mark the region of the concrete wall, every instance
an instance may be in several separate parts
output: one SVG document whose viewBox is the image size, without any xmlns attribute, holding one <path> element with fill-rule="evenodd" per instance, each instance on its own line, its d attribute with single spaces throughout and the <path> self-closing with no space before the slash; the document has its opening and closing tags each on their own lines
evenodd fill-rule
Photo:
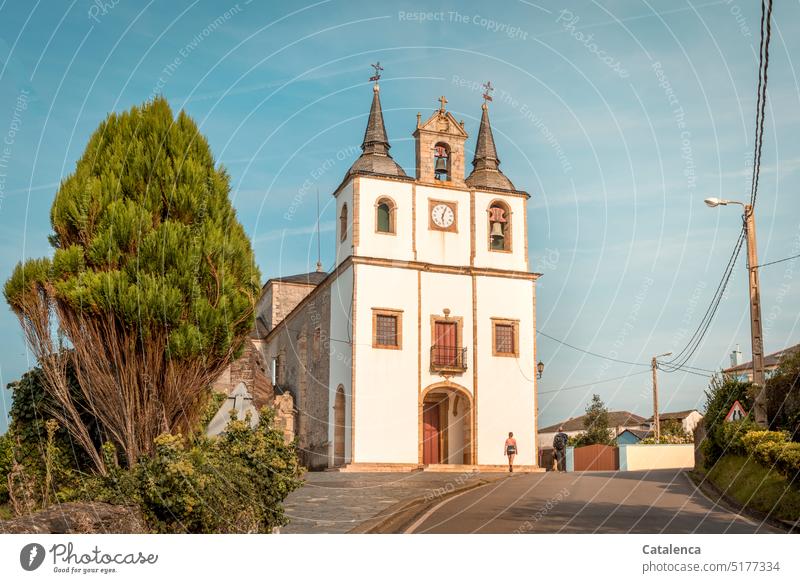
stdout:
<svg viewBox="0 0 800 583">
<path fill-rule="evenodd" d="M 522 271 L 528 271 L 527 250 L 526 219 L 525 207 L 527 200 L 523 197 L 475 191 L 475 266 Z M 493 201 L 501 201 L 509 206 L 511 214 L 508 218 L 511 223 L 511 247 L 510 252 L 489 250 L 489 220 L 488 210 Z"/>
<path fill-rule="evenodd" d="M 355 448 L 352 459 L 353 463 L 418 463 L 418 355 L 419 345 L 417 335 L 417 271 L 408 269 L 399 269 L 368 265 L 356 265 L 356 304 L 354 324 L 355 366 L 356 373 L 353 390 L 355 405 Z M 402 349 L 372 348 L 373 308 L 388 308 L 402 311 Z"/>
<path fill-rule="evenodd" d="M 642 445 L 636 444 L 634 445 L 623 445 L 619 447 L 620 471 L 649 470 L 679 468 L 690 468 L 694 466 L 694 444 L 654 444 Z"/>
<path fill-rule="evenodd" d="M 345 463 L 350 463 L 352 455 L 351 446 L 352 411 L 352 368 L 353 352 L 352 348 L 353 286 L 354 267 L 350 267 L 339 274 L 330 286 L 330 331 L 326 346 L 330 361 L 328 418 L 330 422 L 328 427 L 329 455 L 329 465 L 334 465 L 334 453 L 333 449 L 335 427 L 333 422 L 335 418 L 334 408 L 336 391 L 341 384 L 345 395 Z"/>
<path fill-rule="evenodd" d="M 417 257 L 419 261 L 445 265 L 470 265 L 471 237 L 470 192 L 451 188 L 439 188 L 416 185 L 416 231 Z M 429 228 L 429 199 L 457 203 L 456 224 L 457 232 L 446 232 Z"/>
<path fill-rule="evenodd" d="M 513 431 L 518 444 L 517 464 L 536 465 L 538 457 L 535 435 L 535 391 L 536 375 L 534 354 L 533 291 L 534 283 L 528 280 L 493 277 L 476 277 L 478 352 L 475 357 L 478 373 L 477 409 L 478 413 L 478 459 L 481 464 L 504 464 L 503 445 L 509 431 Z M 518 321 L 518 356 L 493 356 L 493 318 Z"/>
<path fill-rule="evenodd" d="M 358 177 L 359 238 L 356 254 L 361 254 L 366 256 L 409 261 L 414 259 L 412 240 L 412 211 L 413 207 L 412 192 L 412 183 L 371 179 Z M 377 201 L 385 196 L 394 202 L 395 233 L 377 233 Z"/>
</svg>

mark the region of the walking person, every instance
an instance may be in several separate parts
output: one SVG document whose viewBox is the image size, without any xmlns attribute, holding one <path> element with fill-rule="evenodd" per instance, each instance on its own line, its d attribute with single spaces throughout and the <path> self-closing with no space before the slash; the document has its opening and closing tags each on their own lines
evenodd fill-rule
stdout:
<svg viewBox="0 0 800 583">
<path fill-rule="evenodd" d="M 553 445 L 557 462 L 557 471 L 566 471 L 565 457 L 568 440 L 568 436 L 563 431 L 563 426 L 559 426 L 558 433 L 554 436 Z"/>
<path fill-rule="evenodd" d="M 516 440 L 513 436 L 513 432 L 509 432 L 508 437 L 504 445 L 504 453 L 508 458 L 509 468 L 509 472 L 512 473 L 513 471 L 513 463 L 515 456 L 518 452 L 517 451 L 517 444 Z"/>
</svg>

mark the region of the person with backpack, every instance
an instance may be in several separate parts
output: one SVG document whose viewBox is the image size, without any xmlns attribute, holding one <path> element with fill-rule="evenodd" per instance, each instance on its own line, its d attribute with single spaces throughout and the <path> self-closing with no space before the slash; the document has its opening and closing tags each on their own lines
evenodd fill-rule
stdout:
<svg viewBox="0 0 800 583">
<path fill-rule="evenodd" d="M 566 449 L 568 441 L 568 436 L 563 431 L 563 426 L 559 426 L 558 433 L 554 436 L 553 445 L 556 457 L 558 471 L 566 471 Z"/>
</svg>

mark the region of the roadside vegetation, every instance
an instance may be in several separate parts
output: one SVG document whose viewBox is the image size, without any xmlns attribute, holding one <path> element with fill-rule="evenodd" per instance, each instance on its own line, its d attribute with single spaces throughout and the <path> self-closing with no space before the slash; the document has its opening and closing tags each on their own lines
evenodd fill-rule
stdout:
<svg viewBox="0 0 800 583">
<path fill-rule="evenodd" d="M 755 395 L 752 384 L 730 379 L 714 378 L 706 393 L 707 400 L 704 421 L 706 436 L 702 444 L 703 464 L 706 476 L 718 489 L 745 507 L 756 509 L 769 515 L 793 522 L 800 519 L 800 352 L 784 358 L 775 374 L 766 381 L 768 429 L 758 426 L 749 415 L 740 421 L 725 422 L 724 418 L 737 399 L 747 411 L 752 409 Z"/>
<path fill-rule="evenodd" d="M 254 431 L 244 421 L 231 422 L 220 439 L 204 438 L 204 425 L 219 405 L 208 387 L 241 351 L 252 328 L 261 279 L 251 246 L 229 200 L 229 177 L 223 168 L 215 165 L 209 146 L 192 119 L 182 112 L 175 118 L 166 100 L 159 98 L 121 114 L 110 114 L 92 136 L 73 173 L 61 183 L 51 209 L 53 256 L 20 263 L 4 286 L 4 294 L 37 361 L 37 367 L 9 386 L 13 399 L 9 431 L 0 438 L 0 506 L 21 517 L 56 503 L 80 500 L 98 501 L 138 508 L 153 532 L 268 532 L 287 521 L 281 501 L 302 482 L 294 444 L 284 444 L 282 433 L 272 428 L 272 412 L 264 410 Z"/>
</svg>

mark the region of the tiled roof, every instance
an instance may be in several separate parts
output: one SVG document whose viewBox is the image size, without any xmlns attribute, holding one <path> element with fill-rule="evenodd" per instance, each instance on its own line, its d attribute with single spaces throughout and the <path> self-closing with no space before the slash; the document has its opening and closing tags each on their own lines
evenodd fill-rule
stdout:
<svg viewBox="0 0 800 583">
<path fill-rule="evenodd" d="M 608 413 L 609 421 L 609 427 L 625 427 L 638 426 L 648 423 L 645 418 L 627 411 L 612 411 Z M 557 432 L 560 425 L 564 427 L 564 431 L 581 431 L 585 429 L 583 422 L 585 415 L 573 418 L 563 422 L 539 429 L 538 432 L 543 433 Z"/>
<path fill-rule="evenodd" d="M 690 410 L 681 411 L 675 412 L 670 412 L 660 413 L 658 418 L 662 421 L 667 420 L 681 420 L 687 417 L 694 412 L 698 412 L 695 408 Z M 653 421 L 653 416 L 651 415 L 648 419 L 648 421 Z"/>
<path fill-rule="evenodd" d="M 640 440 L 648 438 L 653 437 L 654 433 L 652 431 L 646 430 L 630 429 L 626 429 L 620 433 L 620 435 L 623 433 L 628 432 L 634 435 Z"/>
<path fill-rule="evenodd" d="M 764 368 L 773 368 L 777 367 L 784 356 L 796 352 L 800 349 L 800 343 L 765 356 L 764 359 Z M 732 367 L 723 370 L 723 373 L 732 373 L 745 372 L 752 369 L 752 360 L 745 363 Z"/>
<path fill-rule="evenodd" d="M 272 282 L 289 283 L 312 285 L 319 285 L 328 275 L 328 273 L 323 271 L 316 271 L 312 272 L 271 278 L 266 283 Z"/>
</svg>

